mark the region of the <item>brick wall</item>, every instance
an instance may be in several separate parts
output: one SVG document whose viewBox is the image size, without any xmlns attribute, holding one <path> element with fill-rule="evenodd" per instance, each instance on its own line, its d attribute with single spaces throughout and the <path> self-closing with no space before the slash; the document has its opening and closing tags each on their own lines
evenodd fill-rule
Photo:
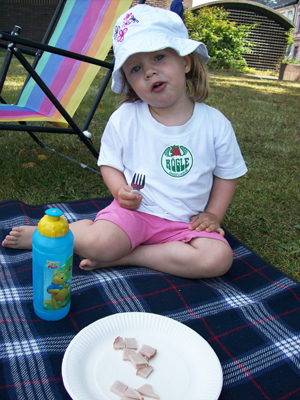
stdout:
<svg viewBox="0 0 300 400">
<path fill-rule="evenodd" d="M 11 32 L 16 24 L 22 27 L 21 37 L 22 36 L 32 40 L 41 41 L 44 35 L 58 4 L 59 0 L 0 0 L 0 30 Z"/>
<path fill-rule="evenodd" d="M 146 4 L 148 4 L 156 7 L 160 7 L 166 9 L 170 9 L 170 6 L 172 2 L 172 0 L 146 0 Z M 191 8 L 192 6 L 192 0 L 184 0 L 183 3 L 185 8 Z M 136 4 L 140 1 L 136 0 L 133 0 L 133 4 Z"/>
<path fill-rule="evenodd" d="M 53 15 L 59 1 L 60 0 L 0 0 L 0 30 L 11 32 L 16 24 L 22 27 L 21 37 L 37 41 L 41 41 Z M 169 9 L 172 0 L 147 0 L 146 3 L 153 6 Z M 192 0 L 184 0 L 184 6 L 189 9 L 192 5 Z M 138 0 L 133 0 L 133 5 L 138 3 Z"/>
<path fill-rule="evenodd" d="M 192 4 L 193 0 L 184 0 L 183 3 L 184 7 L 187 8 L 191 8 L 192 6 Z M 170 8 L 170 3 L 171 5 L 172 0 L 167 0 L 166 3 L 167 3 L 167 7 L 164 7 L 168 9 Z"/>
<path fill-rule="evenodd" d="M 168 0 L 146 0 L 146 4 L 154 6 L 163 8 L 167 8 L 167 6 Z M 132 5 L 138 4 L 139 2 L 139 0 L 133 0 Z"/>
</svg>

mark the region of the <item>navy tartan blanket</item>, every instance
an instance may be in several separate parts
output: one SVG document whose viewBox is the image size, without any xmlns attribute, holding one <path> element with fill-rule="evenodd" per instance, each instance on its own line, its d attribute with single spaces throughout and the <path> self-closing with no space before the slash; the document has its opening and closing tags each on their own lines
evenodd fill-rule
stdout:
<svg viewBox="0 0 300 400">
<path fill-rule="evenodd" d="M 79 331 L 96 320 L 115 313 L 134 312 L 151 312 L 172 318 L 188 326 L 197 332 L 212 346 L 222 365 L 224 382 L 220 400 L 300 399 L 300 286 L 247 248 L 227 231 L 227 238 L 234 252 L 233 266 L 227 274 L 219 278 L 200 280 L 182 279 L 143 268 L 125 267 L 86 272 L 78 268 L 79 258 L 75 255 L 72 288 L 72 300 L 70 313 L 64 320 L 50 323 L 40 320 L 33 311 L 32 298 L 31 252 L 0 248 L 0 298 L 1 302 L 0 341 L 1 352 L 0 367 L 0 399 L 27 399 L 50 400 L 70 399 L 64 388 L 61 373 L 62 358 L 69 343 Z M 56 207 L 62 210 L 69 223 L 84 218 L 93 219 L 98 211 L 108 205 L 112 198 L 100 198 L 65 203 L 31 206 L 15 200 L 0 203 L 0 222 L 1 230 L 0 241 L 8 233 L 11 227 L 26 224 L 36 225 L 47 208 Z"/>
</svg>

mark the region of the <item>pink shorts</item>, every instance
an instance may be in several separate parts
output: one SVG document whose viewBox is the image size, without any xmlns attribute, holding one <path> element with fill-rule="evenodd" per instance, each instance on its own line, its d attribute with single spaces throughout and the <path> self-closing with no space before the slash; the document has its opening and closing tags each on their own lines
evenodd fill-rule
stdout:
<svg viewBox="0 0 300 400">
<path fill-rule="evenodd" d="M 139 245 L 159 244 L 174 241 L 190 242 L 194 238 L 207 238 L 219 240 L 229 245 L 226 239 L 216 232 L 211 232 L 211 233 L 204 231 L 199 232 L 195 230 L 189 230 L 189 223 L 172 221 L 142 212 L 123 209 L 115 199 L 111 204 L 97 214 L 95 221 L 102 220 L 110 221 L 120 227 L 128 236 L 131 242 L 131 251 Z"/>
</svg>

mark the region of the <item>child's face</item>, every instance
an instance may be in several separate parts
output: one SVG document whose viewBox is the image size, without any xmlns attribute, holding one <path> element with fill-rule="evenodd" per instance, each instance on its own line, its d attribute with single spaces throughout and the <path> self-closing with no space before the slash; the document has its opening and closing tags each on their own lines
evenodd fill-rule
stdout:
<svg viewBox="0 0 300 400">
<path fill-rule="evenodd" d="M 148 53 L 138 53 L 131 56 L 127 59 L 123 66 L 124 73 L 129 84 L 138 96 L 145 102 L 151 106 L 160 108 L 169 107 L 182 102 L 186 102 L 188 98 L 186 92 L 186 78 L 185 74 L 190 71 L 190 56 L 180 57 L 176 51 L 170 48 Z"/>
</svg>

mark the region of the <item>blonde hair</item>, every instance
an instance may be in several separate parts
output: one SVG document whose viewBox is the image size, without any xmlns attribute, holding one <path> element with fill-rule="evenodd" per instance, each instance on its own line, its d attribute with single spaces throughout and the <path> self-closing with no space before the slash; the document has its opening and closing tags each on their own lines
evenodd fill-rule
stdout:
<svg viewBox="0 0 300 400">
<path fill-rule="evenodd" d="M 194 52 L 189 55 L 191 59 L 191 69 L 186 75 L 187 94 L 193 97 L 194 101 L 200 103 L 204 101 L 208 98 L 209 90 L 209 81 L 207 69 L 205 64 L 198 53 Z M 134 102 L 141 99 L 134 91 L 129 84 L 122 69 L 121 68 L 122 78 L 122 86 L 121 95 L 125 95 L 125 98 L 121 102 L 121 104 L 129 102 Z"/>
</svg>

